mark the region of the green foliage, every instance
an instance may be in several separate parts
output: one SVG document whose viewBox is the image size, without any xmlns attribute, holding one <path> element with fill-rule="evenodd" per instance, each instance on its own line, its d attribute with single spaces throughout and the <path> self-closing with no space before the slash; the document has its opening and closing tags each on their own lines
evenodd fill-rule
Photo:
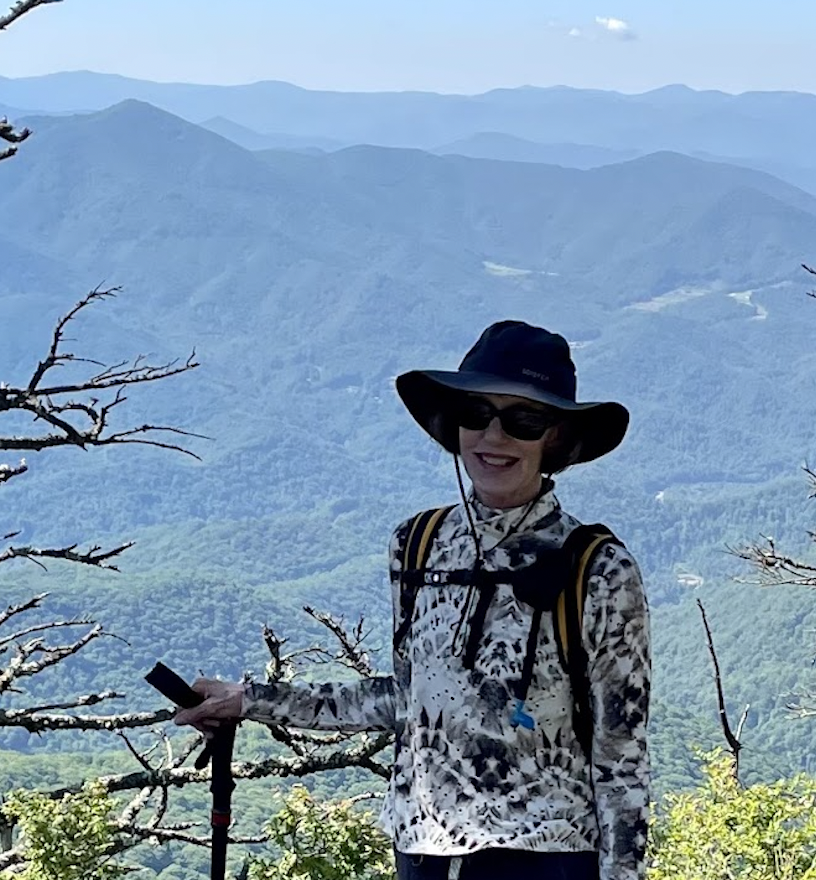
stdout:
<svg viewBox="0 0 816 880">
<path fill-rule="evenodd" d="M 80 793 L 54 800 L 41 793 L 20 791 L 12 793 L 3 809 L 19 823 L 27 864 L 22 873 L 13 875 L 24 880 L 114 880 L 125 875 L 128 870 L 113 860 L 116 828 L 112 820 L 113 801 L 98 784 L 90 783 Z M 10 872 L 4 872 L 3 877 L 11 877 Z"/>
<path fill-rule="evenodd" d="M 702 784 L 695 791 L 667 795 L 659 807 L 651 834 L 651 864 L 648 880 L 816 880 L 816 780 L 803 774 L 773 783 L 742 787 L 733 774 L 733 758 L 718 749 L 705 756 Z"/>
<path fill-rule="evenodd" d="M 370 812 L 360 812 L 348 801 L 324 802 L 314 799 L 305 787 L 297 786 L 283 800 L 281 808 L 266 826 L 271 840 L 281 851 L 276 860 L 257 859 L 251 864 L 250 877 L 254 880 L 390 880 L 395 876 L 390 842 L 373 824 Z"/>
</svg>

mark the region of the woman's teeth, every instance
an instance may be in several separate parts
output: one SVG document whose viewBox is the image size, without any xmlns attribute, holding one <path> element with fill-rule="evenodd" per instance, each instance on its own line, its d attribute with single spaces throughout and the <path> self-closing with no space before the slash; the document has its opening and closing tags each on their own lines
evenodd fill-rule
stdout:
<svg viewBox="0 0 816 880">
<path fill-rule="evenodd" d="M 518 460 L 513 457 L 487 454 L 479 454 L 478 458 L 485 464 L 496 467 L 510 467 Z"/>
</svg>

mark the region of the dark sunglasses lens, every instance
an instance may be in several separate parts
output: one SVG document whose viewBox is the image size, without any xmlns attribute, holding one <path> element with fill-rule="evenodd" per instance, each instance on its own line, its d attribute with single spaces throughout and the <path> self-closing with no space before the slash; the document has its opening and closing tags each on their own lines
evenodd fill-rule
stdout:
<svg viewBox="0 0 816 880">
<path fill-rule="evenodd" d="M 513 406 L 500 410 L 487 401 L 475 399 L 466 399 L 459 404 L 457 411 L 457 420 L 459 425 L 468 430 L 480 431 L 486 429 L 494 417 L 498 416 L 503 429 L 506 434 L 520 440 L 539 440 L 547 429 L 556 424 L 557 420 L 551 414 L 544 411 L 523 406 Z"/>
<path fill-rule="evenodd" d="M 458 424 L 462 427 L 469 430 L 483 430 L 487 427 L 498 412 L 492 405 L 485 401 L 466 399 L 458 405 L 457 418 Z"/>
<path fill-rule="evenodd" d="M 539 440 L 549 428 L 556 424 L 556 420 L 548 413 L 523 407 L 510 407 L 500 413 L 501 424 L 506 434 L 521 440 Z"/>
</svg>

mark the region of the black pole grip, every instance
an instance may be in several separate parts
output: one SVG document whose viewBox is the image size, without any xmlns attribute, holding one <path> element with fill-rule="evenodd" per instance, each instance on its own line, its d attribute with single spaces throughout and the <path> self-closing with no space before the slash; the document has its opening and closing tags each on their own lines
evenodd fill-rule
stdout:
<svg viewBox="0 0 816 880">
<path fill-rule="evenodd" d="M 204 701 L 204 697 L 198 694 L 176 673 L 161 662 L 157 662 L 154 667 L 145 677 L 147 682 L 175 704 L 183 708 L 193 708 Z"/>
</svg>

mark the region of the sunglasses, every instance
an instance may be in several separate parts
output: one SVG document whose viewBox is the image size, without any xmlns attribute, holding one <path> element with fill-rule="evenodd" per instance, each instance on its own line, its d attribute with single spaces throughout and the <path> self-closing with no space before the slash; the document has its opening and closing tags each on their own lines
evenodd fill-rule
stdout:
<svg viewBox="0 0 816 880">
<path fill-rule="evenodd" d="M 502 409 L 496 407 L 486 399 L 475 397 L 464 397 L 457 405 L 456 417 L 459 425 L 468 430 L 481 431 L 486 429 L 494 418 L 498 418 L 505 434 L 516 439 L 527 441 L 533 441 L 541 439 L 546 431 L 560 422 L 562 417 L 554 413 L 520 404 L 515 404 Z"/>
</svg>

